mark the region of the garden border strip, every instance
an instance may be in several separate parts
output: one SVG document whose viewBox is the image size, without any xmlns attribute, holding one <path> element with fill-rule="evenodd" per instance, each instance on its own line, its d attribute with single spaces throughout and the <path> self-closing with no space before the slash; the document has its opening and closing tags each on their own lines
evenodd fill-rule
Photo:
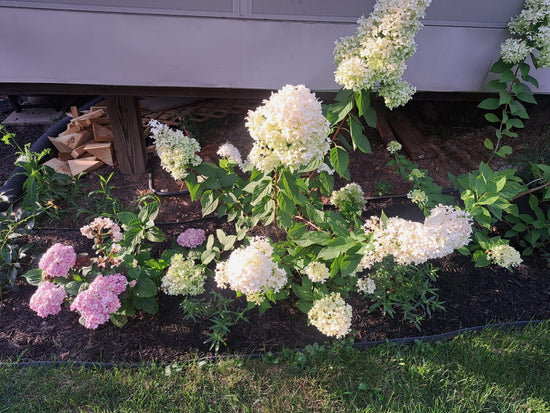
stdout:
<svg viewBox="0 0 550 413">
<path fill-rule="evenodd" d="M 26 179 L 24 174 L 22 174 L 23 168 L 19 167 L 15 167 L 9 178 L 6 181 L 0 189 L 0 195 L 7 198 L 7 201 L 0 201 L 0 211 L 6 211 L 9 207 L 9 205 L 15 203 L 21 195 L 23 191 L 23 185 Z M 67 125 L 70 121 L 72 117 L 66 116 L 58 121 L 39 137 L 30 149 L 33 152 L 40 152 L 47 148 L 51 148 L 57 151 L 49 139 L 50 136 L 56 136 L 65 130 Z M 92 106 L 102 101 L 105 98 L 102 96 L 97 96 L 79 108 L 79 112 L 87 110 Z"/>
<path fill-rule="evenodd" d="M 521 321 L 497 323 L 460 329 L 444 333 L 426 336 L 398 338 L 375 341 L 354 343 L 352 347 L 359 350 L 366 350 L 379 345 L 409 346 L 414 344 L 444 342 L 449 341 L 463 334 L 471 334 L 489 329 L 504 329 L 508 330 L 517 329 L 522 329 L 529 326 L 533 326 L 550 321 L 550 320 L 532 320 L 528 321 Z M 0 362 L 0 367 L 38 367 L 42 366 L 47 367 L 60 367 L 64 366 L 77 367 L 110 369 L 117 368 L 129 368 L 133 369 L 152 366 L 167 367 L 175 363 L 164 364 L 146 363 L 139 364 L 134 363 L 98 362 L 69 361 L 53 360 L 49 361 L 12 362 Z M 257 359 L 262 357 L 265 353 L 253 353 L 248 355 L 223 355 L 204 357 L 196 359 L 174 362 L 177 364 L 189 364 L 195 362 L 202 362 L 215 361 L 240 357 L 251 359 Z M 295 352 L 300 352 L 304 350 L 296 349 Z M 277 356 L 280 353 L 270 353 Z"/>
</svg>

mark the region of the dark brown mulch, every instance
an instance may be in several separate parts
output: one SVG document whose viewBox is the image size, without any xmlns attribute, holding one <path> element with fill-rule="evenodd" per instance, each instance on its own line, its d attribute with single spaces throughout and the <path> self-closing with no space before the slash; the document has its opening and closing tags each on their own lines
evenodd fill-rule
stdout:
<svg viewBox="0 0 550 413">
<path fill-rule="evenodd" d="M 41 319 L 27 305 L 36 288 L 23 285 L 18 292 L 8 291 L 0 302 L 0 359 L 43 360 L 64 360 L 130 362 L 169 362 L 190 356 L 210 354 L 205 335 L 209 324 L 187 321 L 179 307 L 182 297 L 159 296 L 160 311 L 157 315 L 137 314 L 121 330 L 109 323 L 89 331 L 78 323 L 78 315 L 65 308 L 59 315 Z M 437 287 L 446 310 L 437 312 L 422 324 L 422 332 L 397 318 L 384 317 L 379 311 L 368 314 L 368 303 L 357 297 L 350 298 L 354 311 L 352 328 L 356 330 L 356 341 L 370 341 L 391 338 L 435 334 L 495 322 L 542 319 L 550 319 L 550 271 L 535 259 L 529 259 L 512 273 L 499 267 L 475 268 L 468 257 L 454 254 L 433 263 L 440 269 Z M 224 351 L 245 354 L 286 348 L 300 348 L 314 342 L 321 342 L 327 339 L 312 326 L 307 326 L 307 316 L 296 309 L 290 301 L 283 301 L 261 316 L 254 310 L 247 313 L 249 323 L 242 322 L 233 328 Z M 408 190 L 408 183 L 396 177 L 386 165 L 389 158 L 382 143 L 369 135 L 374 153 L 353 155 L 350 168 L 353 181 L 360 183 L 368 195 L 374 195 L 374 184 L 382 178 L 393 184 L 393 193 L 402 194 Z M 187 227 L 203 225 L 210 234 L 222 224 L 215 220 L 208 220 L 201 223 L 184 223 L 200 217 L 200 207 L 185 197 L 162 197 L 162 208 L 158 221 L 172 224 L 159 224 L 171 240 Z M 449 168 L 455 174 L 467 172 L 460 160 L 467 145 L 481 142 L 480 131 L 464 134 L 461 128 L 459 135 L 447 136 L 445 141 L 431 136 L 427 144 L 438 147 L 456 147 L 458 152 L 452 157 L 423 160 L 421 167 L 429 169 L 441 185 L 448 186 L 446 173 Z M 227 139 L 246 150 L 247 140 L 242 116 L 231 116 L 208 128 L 203 127 L 203 158 L 214 160 L 216 147 Z M 71 243 L 79 251 L 90 249 L 89 241 L 80 236 L 78 229 L 62 230 L 57 227 L 79 227 L 68 219 L 50 225 L 55 228 L 38 230 L 29 241 L 43 241 L 40 252 L 57 241 Z M 382 209 L 388 216 L 397 215 L 410 219 L 420 218 L 421 214 L 401 198 L 370 201 L 366 216 L 379 214 Z M 148 193 L 147 176 L 124 177 L 115 172 L 112 183 L 116 188 L 113 194 L 128 203 L 141 193 Z M 156 164 L 155 169 L 155 189 L 180 190 L 180 185 L 168 179 Z M 4 149 L 0 153 L 0 161 L 7 165 L 13 162 L 15 156 Z M 85 179 L 92 189 L 98 187 L 98 178 L 92 173 Z M 106 177 L 113 168 L 103 167 L 96 172 Z M 429 113 L 425 106 L 418 109 L 426 118 Z M 24 128 L 19 128 L 16 133 L 27 134 Z M 37 136 L 42 132 L 28 129 Z M 3 171 L 2 180 L 10 174 Z M 238 299 L 237 304 L 244 305 L 243 299 Z"/>
</svg>

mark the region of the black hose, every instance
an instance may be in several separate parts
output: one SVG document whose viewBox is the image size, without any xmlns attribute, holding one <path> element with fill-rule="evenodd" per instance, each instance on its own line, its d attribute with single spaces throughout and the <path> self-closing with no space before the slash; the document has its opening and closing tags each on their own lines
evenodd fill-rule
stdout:
<svg viewBox="0 0 550 413">
<path fill-rule="evenodd" d="M 161 191 L 157 190 L 154 186 L 154 167 L 152 163 L 154 157 L 149 155 L 147 168 L 149 172 L 148 173 L 148 182 L 149 190 L 155 195 L 161 197 L 179 196 L 184 195 L 189 195 L 189 190 L 174 191 L 170 192 Z"/>
<path fill-rule="evenodd" d="M 0 211 L 6 211 L 10 205 L 17 201 L 21 196 L 23 192 L 23 184 L 25 183 L 26 179 L 23 168 L 19 167 L 15 167 L 10 177 L 0 189 L 0 196 L 2 199 L 0 202 Z M 65 130 L 71 118 L 67 116 L 57 122 L 38 138 L 36 142 L 31 146 L 30 151 L 32 152 L 39 153 L 48 148 L 52 148 L 55 152 L 56 150 L 49 138 L 51 136 L 56 136 Z M 79 108 L 79 111 L 87 110 L 92 106 L 100 102 L 105 98 L 101 96 L 96 97 Z"/>
<path fill-rule="evenodd" d="M 471 334 L 488 329 L 506 329 L 504 330 L 522 329 L 526 327 L 536 325 L 550 321 L 550 320 L 532 320 L 530 321 L 524 321 L 508 322 L 465 328 L 445 333 L 427 336 L 398 338 L 376 341 L 354 343 L 353 348 L 360 350 L 366 350 L 379 345 L 388 345 L 407 346 L 422 343 L 428 343 L 445 342 L 453 339 L 460 335 Z M 136 363 L 116 363 L 94 362 L 72 361 L 30 361 L 28 362 L 0 362 L 0 367 L 52 367 L 54 368 L 63 366 L 110 369 L 115 368 L 134 368 L 151 367 L 157 364 L 147 363 L 138 364 Z M 236 357 L 242 357 L 250 359 L 257 359 L 261 358 L 265 355 L 261 353 L 253 353 L 246 355 L 230 355 L 212 356 L 180 362 L 177 364 L 187 364 L 199 361 L 218 361 L 224 359 L 230 359 Z M 276 356 L 279 353 L 271 353 Z M 296 350 L 297 353 L 303 350 Z"/>
</svg>

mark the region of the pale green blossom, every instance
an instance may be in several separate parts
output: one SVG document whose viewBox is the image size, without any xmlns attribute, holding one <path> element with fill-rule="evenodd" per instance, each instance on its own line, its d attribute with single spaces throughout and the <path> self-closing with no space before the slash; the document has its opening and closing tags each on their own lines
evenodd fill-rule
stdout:
<svg viewBox="0 0 550 413">
<path fill-rule="evenodd" d="M 184 259 L 181 254 L 175 254 L 171 260 L 171 264 L 166 274 L 162 279 L 161 284 L 161 289 L 169 295 L 197 295 L 204 292 L 204 285 L 206 276 L 203 271 L 202 267 L 198 266 L 191 260 Z"/>
<path fill-rule="evenodd" d="M 397 141 L 390 141 L 388 145 L 386 149 L 387 149 L 389 153 L 393 155 L 394 154 L 398 152 L 398 151 L 402 149 L 402 145 Z"/>
<path fill-rule="evenodd" d="M 522 262 L 521 256 L 519 252 L 511 246 L 507 245 L 499 245 L 492 248 L 488 253 L 489 258 L 493 263 L 506 268 L 515 267 L 519 266 Z"/>
<path fill-rule="evenodd" d="M 340 338 L 349 333 L 351 327 L 352 307 L 343 300 L 339 293 L 333 293 L 315 301 L 312 307 L 308 313 L 308 319 L 310 323 L 319 329 L 324 335 Z"/>
<path fill-rule="evenodd" d="M 419 189 L 413 189 L 407 193 L 407 198 L 411 200 L 413 203 L 418 204 L 425 204 L 428 200 L 428 198 L 425 192 Z"/>
<path fill-rule="evenodd" d="M 367 202 L 364 198 L 364 193 L 361 187 L 356 183 L 350 183 L 343 187 L 338 190 L 332 192 L 330 199 L 331 204 L 340 210 L 344 209 L 346 204 L 350 204 L 354 207 L 360 210 L 362 210 Z"/>
<path fill-rule="evenodd" d="M 330 272 L 327 266 L 323 263 L 314 261 L 308 264 L 304 269 L 304 271 L 308 277 L 312 282 L 318 282 L 323 283 L 330 278 Z"/>
<path fill-rule="evenodd" d="M 149 124 L 151 128 L 151 135 L 155 140 L 156 151 L 161 161 L 161 166 L 176 180 L 181 180 L 186 178 L 189 168 L 200 164 L 203 160 L 195 153 L 200 152 L 200 145 L 195 139 L 185 136 L 182 131 L 170 129 L 167 125 L 161 123 L 155 120 L 151 120 Z"/>
</svg>

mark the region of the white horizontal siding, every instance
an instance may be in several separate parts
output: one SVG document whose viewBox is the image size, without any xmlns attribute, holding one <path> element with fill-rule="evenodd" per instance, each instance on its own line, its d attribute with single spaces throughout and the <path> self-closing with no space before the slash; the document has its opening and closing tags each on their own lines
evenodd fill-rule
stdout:
<svg viewBox="0 0 550 413">
<path fill-rule="evenodd" d="M 142 0 L 85 0 L 81 1 L 59 0 L 55 3 L 34 1 L 10 2 L 0 0 L 0 37 L 12 42 L 4 42 L 0 50 L 0 83 L 57 83 L 103 85 L 277 89 L 286 84 L 304 84 L 315 90 L 334 90 L 338 88 L 333 79 L 334 65 L 332 59 L 334 41 L 355 31 L 355 17 L 346 16 L 350 9 L 356 14 L 358 4 L 371 9 L 375 1 L 291 0 L 241 0 L 189 1 L 162 0 L 155 3 L 157 13 L 148 13 L 146 7 L 153 2 Z M 461 0 L 433 0 L 428 12 L 424 29 L 417 34 L 418 51 L 409 61 L 406 78 L 423 91 L 482 91 L 490 66 L 498 56 L 498 47 L 507 35 L 506 22 L 521 9 L 522 0 Z M 541 82 L 540 92 L 550 92 L 550 78 L 546 70 L 535 75 Z M 342 5 L 338 15 L 333 9 L 334 5 Z M 116 8 L 116 12 L 97 9 Z M 320 16 L 304 15 L 315 11 Z"/>
</svg>

